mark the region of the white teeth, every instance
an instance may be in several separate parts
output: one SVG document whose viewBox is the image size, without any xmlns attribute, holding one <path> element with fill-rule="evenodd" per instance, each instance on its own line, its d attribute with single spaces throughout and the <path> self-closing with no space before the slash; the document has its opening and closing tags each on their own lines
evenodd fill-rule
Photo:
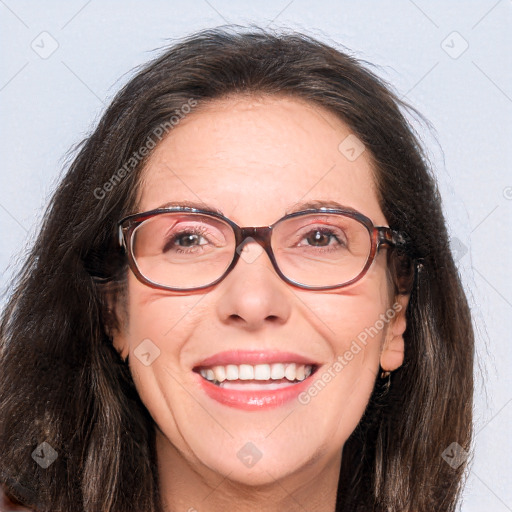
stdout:
<svg viewBox="0 0 512 512">
<path fill-rule="evenodd" d="M 270 378 L 271 373 L 270 366 L 269 364 L 259 364 L 261 365 L 256 365 L 254 368 L 254 379 L 257 380 L 269 380 Z"/>
<path fill-rule="evenodd" d="M 295 380 L 296 367 L 295 363 L 290 363 L 292 364 L 288 364 L 285 369 L 285 376 L 289 381 Z"/>
<path fill-rule="evenodd" d="M 226 368 L 226 379 L 229 380 L 237 380 L 239 372 L 238 367 L 237 365 L 227 365 Z"/>
<path fill-rule="evenodd" d="M 276 380 L 284 378 L 285 374 L 285 368 L 284 364 L 278 363 L 271 365 L 271 379 Z"/>
<path fill-rule="evenodd" d="M 240 366 L 239 364 L 239 377 L 238 375 L 239 380 L 252 380 L 254 377 L 254 367 L 250 365 L 245 364 L 241 364 Z"/>
<path fill-rule="evenodd" d="M 200 374 L 207 380 L 221 383 L 225 381 L 248 380 L 266 381 L 286 379 L 291 382 L 296 381 L 301 381 L 308 377 L 312 371 L 312 365 L 307 365 L 292 363 L 276 363 L 272 364 L 262 364 L 254 365 L 245 364 L 237 365 L 215 366 L 212 368 L 204 368 L 200 370 Z"/>
<path fill-rule="evenodd" d="M 221 366 L 214 366 L 213 371 L 215 376 L 215 380 L 216 380 L 220 382 L 224 381 L 226 378 L 226 371 L 225 367 Z"/>
</svg>

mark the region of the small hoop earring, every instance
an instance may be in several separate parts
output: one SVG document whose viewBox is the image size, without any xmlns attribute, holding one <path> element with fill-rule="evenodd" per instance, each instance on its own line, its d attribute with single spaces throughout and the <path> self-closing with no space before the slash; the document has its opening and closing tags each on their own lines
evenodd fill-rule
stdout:
<svg viewBox="0 0 512 512">
<path fill-rule="evenodd" d="M 388 391 L 391 385 L 391 378 L 392 372 L 383 370 L 379 364 L 379 381 L 380 379 L 382 385 L 386 392 Z"/>
</svg>

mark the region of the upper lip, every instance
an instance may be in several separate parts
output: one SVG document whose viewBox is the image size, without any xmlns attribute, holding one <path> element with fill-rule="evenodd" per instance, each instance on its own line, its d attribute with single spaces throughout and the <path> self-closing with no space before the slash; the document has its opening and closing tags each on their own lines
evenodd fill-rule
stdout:
<svg viewBox="0 0 512 512">
<path fill-rule="evenodd" d="M 238 365 L 243 364 L 249 364 L 253 365 L 260 364 L 285 363 L 296 363 L 314 366 L 318 365 L 318 363 L 309 358 L 291 352 L 255 350 L 233 350 L 229 351 L 224 351 L 213 355 L 196 363 L 193 368 L 196 369 L 201 367 L 224 366 L 230 364 Z"/>
</svg>

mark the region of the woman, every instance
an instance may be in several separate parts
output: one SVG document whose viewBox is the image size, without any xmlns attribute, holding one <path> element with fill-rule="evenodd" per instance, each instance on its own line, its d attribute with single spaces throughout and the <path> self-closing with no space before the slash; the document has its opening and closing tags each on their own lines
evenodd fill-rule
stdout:
<svg viewBox="0 0 512 512">
<path fill-rule="evenodd" d="M 34 510 L 108 512 L 181 510 L 216 511 L 236 506 L 238 510 L 399 511 L 455 511 L 471 437 L 473 333 L 466 299 L 451 255 L 438 191 L 417 139 L 400 111 L 406 107 L 377 77 L 351 57 L 306 36 L 223 30 L 202 31 L 171 47 L 144 68 L 118 93 L 94 132 L 85 141 L 51 202 L 41 232 L 12 292 L 1 323 L 2 354 L 0 363 L 1 477 L 8 497 Z"/>
</svg>

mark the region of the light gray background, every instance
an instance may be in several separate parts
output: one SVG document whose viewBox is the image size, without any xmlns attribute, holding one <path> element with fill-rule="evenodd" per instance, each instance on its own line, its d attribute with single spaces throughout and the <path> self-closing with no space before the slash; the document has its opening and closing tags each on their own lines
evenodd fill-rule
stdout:
<svg viewBox="0 0 512 512">
<path fill-rule="evenodd" d="M 34 237 L 48 199 L 65 165 L 65 153 L 92 128 L 115 92 L 132 76 L 131 69 L 154 55 L 151 51 L 164 45 L 167 39 L 180 37 L 199 29 L 231 23 L 290 28 L 303 31 L 332 44 L 345 45 L 359 57 L 376 65 L 375 71 L 390 83 L 432 122 L 435 132 L 417 124 L 438 176 L 454 250 L 474 314 L 478 345 L 477 392 L 475 407 L 476 433 L 474 458 L 461 509 L 465 512 L 512 511 L 511 458 L 512 394 L 510 333 L 512 326 L 511 258 L 512 254 L 512 149 L 512 59 L 512 4 L 510 0 L 453 1 L 399 0 L 350 2 L 345 0 L 274 0 L 230 2 L 226 0 L 154 1 L 102 1 L 98 0 L 46 1 L 0 0 L 1 65 L 0 70 L 1 154 L 0 179 L 0 305 L 5 303 L 6 283 Z"/>
</svg>

